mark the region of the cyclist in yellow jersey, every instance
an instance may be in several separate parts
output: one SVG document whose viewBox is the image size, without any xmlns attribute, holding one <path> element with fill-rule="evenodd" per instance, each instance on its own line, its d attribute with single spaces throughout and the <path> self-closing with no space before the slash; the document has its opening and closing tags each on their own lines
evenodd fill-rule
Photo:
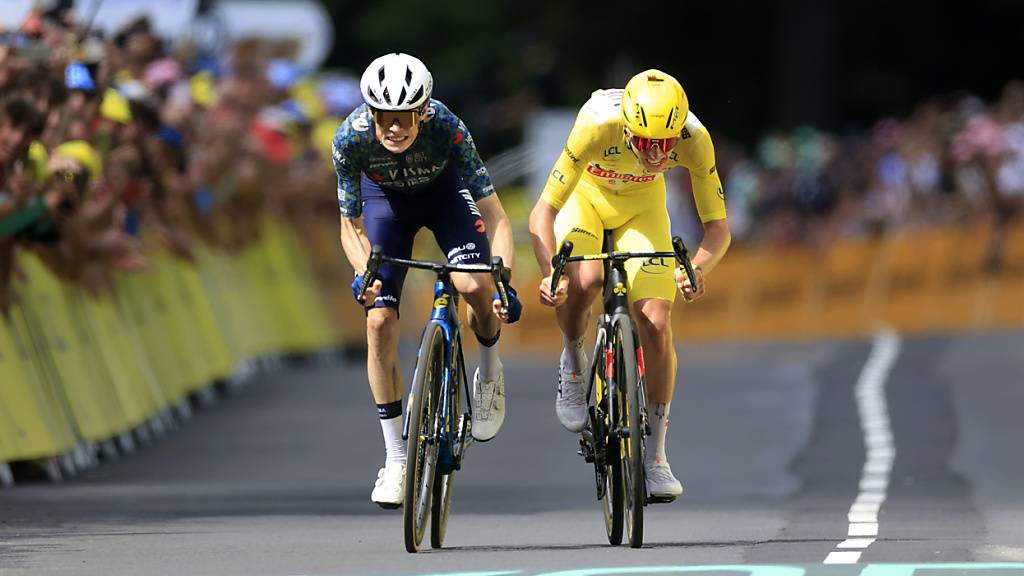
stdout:
<svg viewBox="0 0 1024 576">
<path fill-rule="evenodd" d="M 686 301 L 695 301 L 705 295 L 705 277 L 721 259 L 731 242 L 723 191 L 716 167 L 710 134 L 689 109 L 687 97 L 677 79 L 653 68 L 636 75 L 621 89 L 597 90 L 583 107 L 529 219 L 534 250 L 543 275 L 539 293 L 542 304 L 554 306 L 565 345 L 560 362 L 556 412 L 561 423 L 572 432 L 582 431 L 587 419 L 584 372 L 587 361 L 582 347 L 592 303 L 602 290 L 603 270 L 601 261 L 570 263 L 553 299 L 550 295 L 551 258 L 566 238 L 574 243 L 574 254 L 600 253 L 604 230 L 613 230 L 616 251 L 672 251 L 664 171 L 680 165 L 689 170 L 696 208 L 704 227 L 704 237 L 692 260 L 696 270 L 697 286 L 693 286 L 679 269 L 673 270 L 670 259 L 631 260 L 626 264 L 629 294 L 645 355 L 649 416 L 653 440 L 645 462 L 649 495 L 676 496 L 683 492 L 666 459 L 665 441 L 670 405 L 675 389 L 676 359 L 671 331 L 671 310 L 677 289 Z"/>
</svg>

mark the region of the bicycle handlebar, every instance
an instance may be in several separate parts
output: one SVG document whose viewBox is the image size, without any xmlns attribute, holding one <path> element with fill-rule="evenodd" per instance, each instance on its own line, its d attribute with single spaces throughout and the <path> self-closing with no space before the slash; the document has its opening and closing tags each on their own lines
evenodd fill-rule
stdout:
<svg viewBox="0 0 1024 576">
<path fill-rule="evenodd" d="M 503 308 L 507 309 L 509 304 L 507 290 L 511 276 L 511 269 L 504 266 L 503 259 L 499 256 L 492 257 L 491 264 L 453 264 L 411 259 L 395 258 L 383 254 L 382 249 L 379 245 L 373 245 L 363 277 L 360 298 L 362 300 L 369 285 L 376 277 L 382 263 L 387 263 L 408 268 L 413 268 L 427 270 L 440 274 L 455 272 L 474 273 L 489 272 L 494 280 Z"/>
<path fill-rule="evenodd" d="M 596 260 L 603 260 L 624 261 L 635 258 L 673 257 L 684 270 L 695 292 L 697 288 L 697 281 L 695 271 L 688 256 L 688 251 L 683 241 L 679 236 L 672 237 L 673 252 L 610 252 L 595 254 L 575 256 L 570 256 L 574 244 L 569 240 L 564 241 L 559 251 L 552 259 L 552 277 L 550 291 L 551 298 L 555 296 L 558 283 L 562 275 L 565 265 L 572 262 Z"/>
</svg>

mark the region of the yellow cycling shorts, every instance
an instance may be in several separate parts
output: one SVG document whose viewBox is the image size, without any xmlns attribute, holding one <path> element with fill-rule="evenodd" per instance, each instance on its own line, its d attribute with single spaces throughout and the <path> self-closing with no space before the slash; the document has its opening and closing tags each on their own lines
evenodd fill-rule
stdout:
<svg viewBox="0 0 1024 576">
<path fill-rule="evenodd" d="M 555 235 L 559 246 L 565 239 L 574 243 L 573 255 L 596 254 L 602 252 L 602 238 L 605 230 L 613 230 L 614 250 L 639 252 L 672 251 L 669 217 L 666 202 L 666 186 L 663 178 L 644 187 L 620 194 L 602 189 L 590 183 L 583 177 L 555 219 Z M 625 262 L 630 302 L 656 297 L 673 303 L 677 290 L 674 277 L 675 261 L 671 258 L 637 258 Z"/>
</svg>

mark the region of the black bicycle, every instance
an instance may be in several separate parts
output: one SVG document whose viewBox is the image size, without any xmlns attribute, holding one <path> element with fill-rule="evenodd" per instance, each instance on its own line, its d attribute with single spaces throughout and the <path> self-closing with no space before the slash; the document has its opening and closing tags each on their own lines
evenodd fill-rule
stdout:
<svg viewBox="0 0 1024 576">
<path fill-rule="evenodd" d="M 405 415 L 403 437 L 407 442 L 404 508 L 404 538 L 407 551 L 414 554 L 418 551 L 424 535 L 428 517 L 430 521 L 432 549 L 442 547 L 452 500 L 455 472 L 460 469 L 465 450 L 472 441 L 472 414 L 471 401 L 462 406 L 462 390 L 469 398 L 471 393 L 466 374 L 458 308 L 459 296 L 451 282 L 451 272 L 492 273 L 504 309 L 508 307 L 507 288 L 511 271 L 504 266 L 501 257 L 495 256 L 490 264 L 451 264 L 389 257 L 383 254 L 379 246 L 373 246 L 362 281 L 361 301 L 367 287 L 372 283 L 382 263 L 433 271 L 436 275 L 432 310 L 423 332 Z"/>
<path fill-rule="evenodd" d="M 627 296 L 625 262 L 633 258 L 674 258 L 684 269 L 692 286 L 697 287 L 696 277 L 682 238 L 673 237 L 673 252 L 614 252 L 611 231 L 605 231 L 602 254 L 571 256 L 574 244 L 566 240 L 552 260 L 551 294 L 553 298 L 566 263 L 582 261 L 601 260 L 604 264 L 603 311 L 598 320 L 596 340 L 587 379 L 588 422 L 581 433 L 579 454 L 594 465 L 597 494 L 603 505 L 607 536 L 612 545 L 621 545 L 624 526 L 631 547 L 640 548 L 643 542 L 643 508 L 650 502 L 671 502 L 675 497 L 655 499 L 647 495 L 644 462 L 647 435 L 651 433 L 647 414 L 643 354 L 636 327 L 632 320 Z"/>
</svg>

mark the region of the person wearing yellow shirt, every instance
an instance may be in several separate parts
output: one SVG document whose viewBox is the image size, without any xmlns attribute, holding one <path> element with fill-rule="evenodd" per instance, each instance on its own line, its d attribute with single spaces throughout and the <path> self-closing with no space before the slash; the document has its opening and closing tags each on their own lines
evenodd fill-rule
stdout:
<svg viewBox="0 0 1024 576">
<path fill-rule="evenodd" d="M 723 192 L 709 132 L 689 108 L 688 99 L 679 82 L 669 74 L 652 68 L 631 78 L 624 89 L 596 90 L 580 111 L 565 146 L 548 177 L 544 190 L 531 212 L 529 225 L 534 249 L 543 277 L 539 288 L 541 303 L 554 307 L 565 345 L 560 360 L 556 413 L 564 428 L 579 433 L 587 422 L 585 370 L 587 359 L 582 346 L 592 302 L 602 292 L 603 270 L 601 261 L 568 264 L 554 296 L 550 297 L 552 257 L 564 239 L 574 242 L 573 255 L 601 253 L 604 230 L 612 230 L 616 251 L 672 251 L 664 172 L 679 165 L 689 170 L 696 209 L 704 227 L 703 239 L 692 259 L 698 284 L 694 286 L 668 259 L 633 259 L 626 263 L 629 297 L 644 349 L 647 382 L 648 412 L 653 444 L 648 447 L 645 464 L 648 494 L 668 501 L 683 492 L 667 460 L 665 443 L 677 366 L 671 328 L 671 311 L 677 289 L 687 303 L 700 299 L 706 292 L 705 278 L 725 254 L 731 241 Z"/>
</svg>

